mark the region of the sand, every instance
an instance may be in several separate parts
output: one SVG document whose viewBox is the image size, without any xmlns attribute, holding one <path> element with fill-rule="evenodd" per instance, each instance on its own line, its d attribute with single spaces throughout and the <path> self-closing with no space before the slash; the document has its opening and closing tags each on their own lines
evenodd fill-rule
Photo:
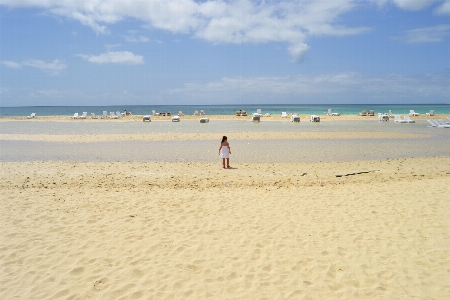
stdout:
<svg viewBox="0 0 450 300">
<path fill-rule="evenodd" d="M 449 206 L 450 156 L 370 161 L 315 163 L 232 163 L 233 170 L 222 170 L 219 163 L 97 162 L 2 162 L 0 182 L 1 194 L 0 299 L 450 299 L 450 211 Z"/>
</svg>

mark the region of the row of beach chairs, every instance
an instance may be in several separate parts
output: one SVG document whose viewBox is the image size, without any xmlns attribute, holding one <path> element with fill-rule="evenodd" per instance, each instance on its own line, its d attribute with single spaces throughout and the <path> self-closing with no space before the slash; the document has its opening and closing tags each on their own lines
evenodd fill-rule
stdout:
<svg viewBox="0 0 450 300">
<path fill-rule="evenodd" d="M 125 114 L 118 111 L 114 113 L 115 112 L 110 112 L 109 116 L 107 111 L 103 111 L 103 114 L 99 116 L 94 113 L 91 113 L 91 117 L 92 119 L 96 119 L 100 118 L 102 119 L 106 118 L 117 119 L 121 118 L 125 116 Z M 82 115 L 77 114 L 79 113 L 74 113 L 74 115 L 70 118 L 75 119 L 86 119 L 87 117 L 87 112 L 83 112 Z"/>
<path fill-rule="evenodd" d="M 429 127 L 449 128 L 450 128 L 450 117 L 446 117 L 447 121 L 443 120 L 444 119 L 434 120 L 427 120 L 427 121 L 430 125 Z"/>
<path fill-rule="evenodd" d="M 152 110 L 152 116 L 169 116 L 173 115 L 169 112 L 160 112 L 158 113 L 154 110 Z M 200 110 L 200 112 L 197 110 L 195 110 L 194 113 L 194 115 L 205 115 L 205 114 L 204 110 Z M 178 114 L 178 116 L 184 116 L 183 112 L 181 111 L 179 111 Z"/>
</svg>

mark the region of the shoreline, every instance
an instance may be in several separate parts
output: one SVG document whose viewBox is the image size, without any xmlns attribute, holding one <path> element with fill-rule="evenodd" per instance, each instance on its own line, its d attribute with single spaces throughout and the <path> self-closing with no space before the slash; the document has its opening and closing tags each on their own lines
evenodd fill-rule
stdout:
<svg viewBox="0 0 450 300">
<path fill-rule="evenodd" d="M 31 119 L 24 116 L 0 116 L 0 122 L 13 121 L 51 121 L 58 122 L 62 121 L 85 122 L 103 122 L 107 121 L 116 122 L 134 122 L 138 121 L 142 123 L 144 115 L 130 115 L 132 116 L 127 116 L 117 119 L 112 119 L 108 117 L 103 119 L 99 117 L 96 119 L 92 119 L 91 116 L 87 116 L 86 119 L 73 119 L 69 116 L 37 116 Z M 223 115 L 186 115 L 180 116 L 181 120 L 200 120 L 200 118 L 208 118 L 210 121 L 219 120 L 252 121 L 252 116 L 251 114 L 247 116 Z M 318 115 L 322 121 L 358 120 L 378 120 L 378 116 L 342 115 L 338 116 Z M 280 115 L 261 116 L 261 122 L 266 121 L 286 121 L 291 122 L 289 114 L 287 118 Z M 410 117 L 414 120 L 441 119 L 448 117 L 448 114 L 436 114 L 433 116 L 429 116 L 422 114 L 422 115 Z M 173 116 L 151 116 L 151 121 L 171 121 Z M 298 114 L 302 122 L 309 121 L 311 115 L 302 114 Z M 397 114 L 403 116 L 409 114 Z M 393 117 L 389 120 L 392 121 Z"/>
</svg>

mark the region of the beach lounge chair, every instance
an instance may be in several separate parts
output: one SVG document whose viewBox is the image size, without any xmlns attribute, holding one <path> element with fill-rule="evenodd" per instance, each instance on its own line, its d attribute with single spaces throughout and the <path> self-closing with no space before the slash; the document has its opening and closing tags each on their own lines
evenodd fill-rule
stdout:
<svg viewBox="0 0 450 300">
<path fill-rule="evenodd" d="M 420 114 L 415 112 L 414 110 L 410 110 L 410 111 L 409 115 L 412 116 L 419 116 Z"/>
<path fill-rule="evenodd" d="M 26 117 L 29 119 L 34 118 L 36 117 L 36 113 L 31 113 L 31 115 Z"/>
<path fill-rule="evenodd" d="M 394 118 L 394 115 L 393 115 L 391 110 L 389 110 L 389 114 L 387 115 L 391 118 Z"/>
<path fill-rule="evenodd" d="M 179 111 L 178 116 L 183 116 L 183 115 L 182 111 Z"/>
<path fill-rule="evenodd" d="M 255 112 L 252 116 L 252 122 L 260 122 L 260 114 L 256 113 Z"/>
<path fill-rule="evenodd" d="M 86 119 L 87 115 L 87 112 L 83 112 L 83 114 L 78 118 L 82 119 Z"/>
<path fill-rule="evenodd" d="M 395 116 L 394 117 L 394 122 L 401 123 L 406 123 L 408 122 L 400 117 L 402 116 L 397 115 Z"/>
<path fill-rule="evenodd" d="M 431 110 L 427 113 L 425 114 L 428 116 L 434 116 L 434 110 Z"/>
<path fill-rule="evenodd" d="M 145 121 L 151 122 L 151 118 L 150 115 L 144 115 L 143 118 L 143 122 L 147 122 Z"/>
<path fill-rule="evenodd" d="M 310 122 L 320 122 L 320 117 L 316 115 L 311 115 L 310 118 Z"/>
<path fill-rule="evenodd" d="M 366 115 L 370 116 L 374 116 L 374 110 L 369 110 L 368 114 Z"/>
<path fill-rule="evenodd" d="M 448 125 L 448 124 L 445 120 L 441 119 L 437 119 L 439 120 L 434 121 L 440 124 L 438 125 Z"/>
<path fill-rule="evenodd" d="M 256 113 L 260 115 L 262 115 L 262 113 L 261 109 L 257 109 L 257 112 Z"/>
<path fill-rule="evenodd" d="M 404 118 L 404 120 L 408 123 L 415 123 L 415 121 L 409 118 L 411 117 L 409 115 L 405 115 Z"/>
<path fill-rule="evenodd" d="M 103 111 L 103 113 L 101 117 L 102 118 L 107 118 L 108 117 L 107 112 L 108 111 Z"/>
<path fill-rule="evenodd" d="M 366 110 L 364 110 L 360 112 L 359 115 L 362 116 L 367 116 L 367 114 Z"/>
<path fill-rule="evenodd" d="M 446 128 L 450 128 L 450 124 L 443 124 L 440 122 L 438 121 L 440 120 L 427 120 L 430 124 L 434 123 L 436 125 L 432 127 Z"/>
<path fill-rule="evenodd" d="M 242 116 L 247 116 L 247 114 L 245 110 L 242 110 L 241 115 Z"/>
<path fill-rule="evenodd" d="M 267 117 L 270 116 L 270 113 L 266 113 L 266 114 L 263 115 Z"/>
<path fill-rule="evenodd" d="M 292 116 L 291 114 L 291 122 L 300 122 L 300 117 L 297 115 L 293 114 Z"/>
<path fill-rule="evenodd" d="M 114 112 L 110 112 L 110 118 L 112 119 L 116 119 L 119 117 L 117 116 L 116 116 Z"/>
<path fill-rule="evenodd" d="M 450 121 L 450 117 L 448 117 L 446 118 L 449 123 Z"/>
<path fill-rule="evenodd" d="M 327 115 L 330 116 L 338 116 L 341 114 L 337 113 L 333 113 L 331 108 L 329 109 L 328 110 Z"/>
<path fill-rule="evenodd" d="M 198 110 L 195 110 L 194 114 L 195 116 L 199 115 L 199 114 Z"/>
<path fill-rule="evenodd" d="M 379 113 L 378 114 L 378 120 L 381 121 L 389 121 L 389 116 L 387 114 Z"/>
<path fill-rule="evenodd" d="M 120 111 L 117 111 L 116 114 L 118 118 L 120 118 L 124 116 Z"/>
<path fill-rule="evenodd" d="M 236 116 L 241 116 L 241 111 L 236 111 Z"/>
<path fill-rule="evenodd" d="M 181 120 L 179 116 L 173 116 L 172 118 L 172 122 L 180 122 L 180 120 Z"/>
<path fill-rule="evenodd" d="M 152 115 L 155 116 L 156 114 L 155 110 L 152 110 Z"/>
<path fill-rule="evenodd" d="M 281 115 L 281 117 L 288 117 L 287 112 L 282 112 Z"/>
<path fill-rule="evenodd" d="M 200 110 L 200 115 L 205 115 L 205 114 L 204 110 Z"/>
<path fill-rule="evenodd" d="M 97 117 L 95 113 L 91 113 L 91 118 L 93 119 L 97 119 L 98 117 L 98 115 Z"/>
<path fill-rule="evenodd" d="M 209 119 L 207 118 L 201 118 L 200 121 L 200 123 L 208 123 L 209 121 Z"/>
<path fill-rule="evenodd" d="M 438 127 L 438 126 L 435 122 L 431 120 L 427 120 L 427 122 L 431 125 L 426 127 Z"/>
<path fill-rule="evenodd" d="M 79 114 L 78 113 L 74 113 L 74 115 L 70 118 L 74 119 L 78 119 L 79 118 Z"/>
</svg>

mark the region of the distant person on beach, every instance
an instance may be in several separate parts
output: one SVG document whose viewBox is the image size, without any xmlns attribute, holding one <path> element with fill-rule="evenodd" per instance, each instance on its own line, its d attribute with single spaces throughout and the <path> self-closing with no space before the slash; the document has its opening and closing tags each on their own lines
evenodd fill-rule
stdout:
<svg viewBox="0 0 450 300">
<path fill-rule="evenodd" d="M 231 154 L 231 150 L 226 136 L 223 136 L 219 150 L 219 154 L 222 159 L 223 167 L 224 169 L 225 167 L 225 160 L 227 168 L 231 168 L 229 164 L 229 155 Z"/>
</svg>

